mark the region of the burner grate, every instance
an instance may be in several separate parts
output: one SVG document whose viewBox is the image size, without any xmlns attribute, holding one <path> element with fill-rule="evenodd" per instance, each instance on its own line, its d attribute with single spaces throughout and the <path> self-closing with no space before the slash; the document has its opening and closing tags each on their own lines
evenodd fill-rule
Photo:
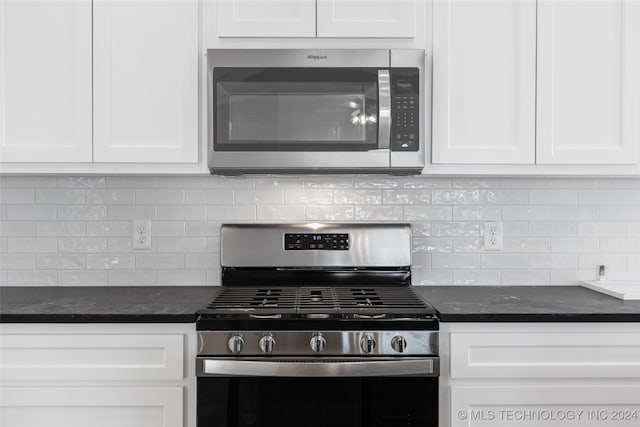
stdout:
<svg viewBox="0 0 640 427">
<path fill-rule="evenodd" d="M 300 315 L 306 317 L 344 317 L 377 318 L 383 316 L 419 315 L 430 309 L 409 287 L 391 286 L 323 287 L 299 286 L 301 287 L 224 287 L 221 292 L 206 308 L 218 314 L 229 314 L 246 313 L 256 315 Z"/>
</svg>

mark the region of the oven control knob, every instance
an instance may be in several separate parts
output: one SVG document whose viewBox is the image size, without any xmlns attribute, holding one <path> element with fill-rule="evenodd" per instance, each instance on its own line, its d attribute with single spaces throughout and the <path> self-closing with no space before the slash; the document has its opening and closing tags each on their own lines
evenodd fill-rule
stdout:
<svg viewBox="0 0 640 427">
<path fill-rule="evenodd" d="M 244 340 L 241 336 L 237 335 L 233 335 L 228 341 L 228 347 L 230 351 L 234 354 L 237 354 L 241 352 L 244 344 Z"/>
<path fill-rule="evenodd" d="M 376 341 L 374 337 L 370 334 L 365 334 L 363 338 L 361 340 L 360 345 L 363 352 L 368 353 L 372 353 L 376 346 Z"/>
<path fill-rule="evenodd" d="M 259 341 L 259 346 L 262 352 L 265 353 L 270 353 L 274 351 L 276 341 L 275 340 L 272 336 L 268 335 L 262 337 Z"/>
<path fill-rule="evenodd" d="M 398 335 L 394 337 L 393 337 L 391 341 L 391 347 L 397 352 L 402 353 L 405 351 L 407 344 L 406 339 L 402 336 Z"/>
<path fill-rule="evenodd" d="M 326 340 L 323 336 L 319 335 L 315 335 L 311 338 L 310 342 L 310 346 L 313 352 L 318 353 L 322 352 L 324 349 L 326 345 Z"/>
</svg>

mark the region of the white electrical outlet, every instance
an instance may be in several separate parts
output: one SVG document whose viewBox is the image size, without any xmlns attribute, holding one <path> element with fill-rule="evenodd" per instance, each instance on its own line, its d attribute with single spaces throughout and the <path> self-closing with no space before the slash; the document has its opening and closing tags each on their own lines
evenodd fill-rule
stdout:
<svg viewBox="0 0 640 427">
<path fill-rule="evenodd" d="M 502 222 L 484 222 L 484 246 L 485 250 L 502 250 Z"/>
<path fill-rule="evenodd" d="M 133 249 L 151 249 L 151 220 L 134 220 L 133 223 L 132 240 Z"/>
</svg>

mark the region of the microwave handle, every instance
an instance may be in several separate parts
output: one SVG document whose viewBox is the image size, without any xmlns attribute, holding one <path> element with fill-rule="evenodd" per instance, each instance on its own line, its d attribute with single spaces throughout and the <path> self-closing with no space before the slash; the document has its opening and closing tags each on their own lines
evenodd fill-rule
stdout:
<svg viewBox="0 0 640 427">
<path fill-rule="evenodd" d="M 389 149 L 390 145 L 391 127 L 391 90 L 390 73 L 388 69 L 380 69 L 378 72 L 378 99 L 379 107 L 378 130 L 378 149 Z"/>
</svg>

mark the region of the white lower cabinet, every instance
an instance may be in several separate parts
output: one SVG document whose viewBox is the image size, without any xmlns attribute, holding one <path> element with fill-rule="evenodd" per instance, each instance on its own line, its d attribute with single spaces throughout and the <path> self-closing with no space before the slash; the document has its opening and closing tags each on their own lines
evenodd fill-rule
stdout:
<svg viewBox="0 0 640 427">
<path fill-rule="evenodd" d="M 484 426 L 592 426 L 599 427 L 640 425 L 640 324 L 634 323 L 474 323 L 442 323 L 441 328 L 441 352 L 442 366 L 440 395 L 441 427 Z"/>
<path fill-rule="evenodd" d="M 193 324 L 0 324 L 0 425 L 4 427 L 76 426 L 161 427 L 195 427 L 195 328 Z"/>
</svg>

